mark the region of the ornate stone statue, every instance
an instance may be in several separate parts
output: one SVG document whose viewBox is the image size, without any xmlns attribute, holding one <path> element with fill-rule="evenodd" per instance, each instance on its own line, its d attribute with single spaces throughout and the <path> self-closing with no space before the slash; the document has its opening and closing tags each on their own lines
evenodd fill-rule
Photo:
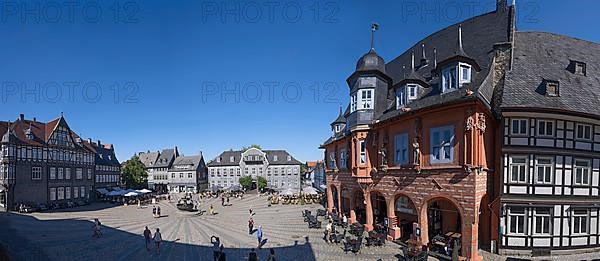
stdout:
<svg viewBox="0 0 600 261">
<path fill-rule="evenodd" d="M 387 152 L 385 144 L 382 144 L 381 149 L 380 147 L 379 153 L 381 157 L 381 166 L 383 167 L 388 165 L 387 156 Z"/>
<path fill-rule="evenodd" d="M 414 138 L 413 141 L 412 145 L 413 149 L 413 164 L 416 165 L 420 165 L 420 146 L 418 138 Z"/>
</svg>

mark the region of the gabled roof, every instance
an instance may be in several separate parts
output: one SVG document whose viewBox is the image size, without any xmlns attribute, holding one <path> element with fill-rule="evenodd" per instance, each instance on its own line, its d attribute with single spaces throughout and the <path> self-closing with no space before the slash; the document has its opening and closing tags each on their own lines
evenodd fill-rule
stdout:
<svg viewBox="0 0 600 261">
<path fill-rule="evenodd" d="M 157 150 L 157 152 L 151 152 L 149 151 L 145 153 L 141 151 L 138 155 L 138 156 L 140 160 L 144 165 L 147 168 L 151 167 L 156 161 L 158 158 L 160 154 Z"/>
<path fill-rule="evenodd" d="M 514 59 L 512 69 L 506 76 L 501 104 L 501 110 L 511 109 L 535 108 L 565 111 L 589 115 L 600 119 L 600 44 L 556 34 L 541 32 L 518 32 L 515 37 Z M 542 83 L 546 80 L 559 81 L 559 95 L 555 97 L 545 95 L 545 87 Z M 586 75 L 578 75 L 567 70 L 571 59 L 586 63 Z"/>
<path fill-rule="evenodd" d="M 179 155 L 177 148 L 176 146 L 175 148 L 171 149 L 163 149 L 156 161 L 151 167 L 154 168 L 161 168 L 170 167 L 173 162 Z"/>
<path fill-rule="evenodd" d="M 283 150 L 260 150 L 265 153 L 270 166 L 271 165 L 298 165 L 302 163 L 290 155 L 287 151 Z M 235 151 L 231 150 L 229 151 L 224 151 L 218 156 L 207 164 L 209 167 L 224 166 L 238 166 L 241 158 L 244 151 L 239 150 Z M 231 157 L 235 158 L 231 163 Z M 287 160 L 288 156 L 290 156 L 290 161 Z M 277 160 L 274 159 L 277 158 Z"/>
<path fill-rule="evenodd" d="M 201 161 L 203 160 L 202 155 L 195 155 L 193 156 L 183 156 L 177 157 L 169 170 L 170 171 L 193 171 L 197 170 L 200 166 Z"/>
<path fill-rule="evenodd" d="M 91 142 L 88 140 L 83 140 L 82 143 L 85 146 L 90 150 L 95 153 L 95 161 L 97 165 L 114 166 L 119 166 L 121 165 L 116 157 L 112 144 L 100 144 L 100 147 L 97 142 Z"/>
</svg>

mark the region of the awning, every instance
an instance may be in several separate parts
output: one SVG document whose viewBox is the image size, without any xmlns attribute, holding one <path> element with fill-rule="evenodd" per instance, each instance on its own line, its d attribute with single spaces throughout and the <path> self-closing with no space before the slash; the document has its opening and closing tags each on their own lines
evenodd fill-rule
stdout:
<svg viewBox="0 0 600 261">
<path fill-rule="evenodd" d="M 96 191 L 103 195 L 105 195 L 109 193 L 106 189 L 102 188 L 98 189 L 96 189 Z"/>
</svg>

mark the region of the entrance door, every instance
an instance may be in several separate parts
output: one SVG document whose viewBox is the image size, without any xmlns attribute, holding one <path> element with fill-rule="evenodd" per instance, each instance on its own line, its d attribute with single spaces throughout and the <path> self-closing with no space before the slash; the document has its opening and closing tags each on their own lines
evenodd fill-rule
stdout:
<svg viewBox="0 0 600 261">
<path fill-rule="evenodd" d="M 429 207 L 428 212 L 428 225 L 429 237 L 431 238 L 436 235 L 442 234 L 442 217 L 440 209 L 436 201 Z"/>
</svg>

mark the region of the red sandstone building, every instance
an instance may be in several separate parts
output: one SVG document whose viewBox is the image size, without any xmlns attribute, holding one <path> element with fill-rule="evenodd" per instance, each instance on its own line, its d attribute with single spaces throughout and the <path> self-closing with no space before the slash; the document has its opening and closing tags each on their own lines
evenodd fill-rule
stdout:
<svg viewBox="0 0 600 261">
<path fill-rule="evenodd" d="M 436 235 L 457 234 L 460 238 L 460 255 L 473 259 L 481 259 L 477 252 L 480 245 L 490 245 L 491 240 L 495 240 L 498 213 L 493 211 L 493 201 L 499 196 L 494 187 L 497 129 L 492 108 L 496 88 L 503 76 L 502 72 L 507 64 L 506 46 L 510 44 L 514 11 L 499 0 L 497 10 L 445 28 L 423 39 L 387 64 L 373 49 L 358 60 L 355 72 L 348 78 L 351 99 L 348 107 L 332 124 L 333 135 L 320 147 L 325 149 L 325 159 L 327 163 L 328 211 L 347 215 L 350 221 L 364 224 L 368 231 L 389 220 L 388 238 L 406 240 L 419 227 L 423 244 L 431 243 Z"/>
</svg>

